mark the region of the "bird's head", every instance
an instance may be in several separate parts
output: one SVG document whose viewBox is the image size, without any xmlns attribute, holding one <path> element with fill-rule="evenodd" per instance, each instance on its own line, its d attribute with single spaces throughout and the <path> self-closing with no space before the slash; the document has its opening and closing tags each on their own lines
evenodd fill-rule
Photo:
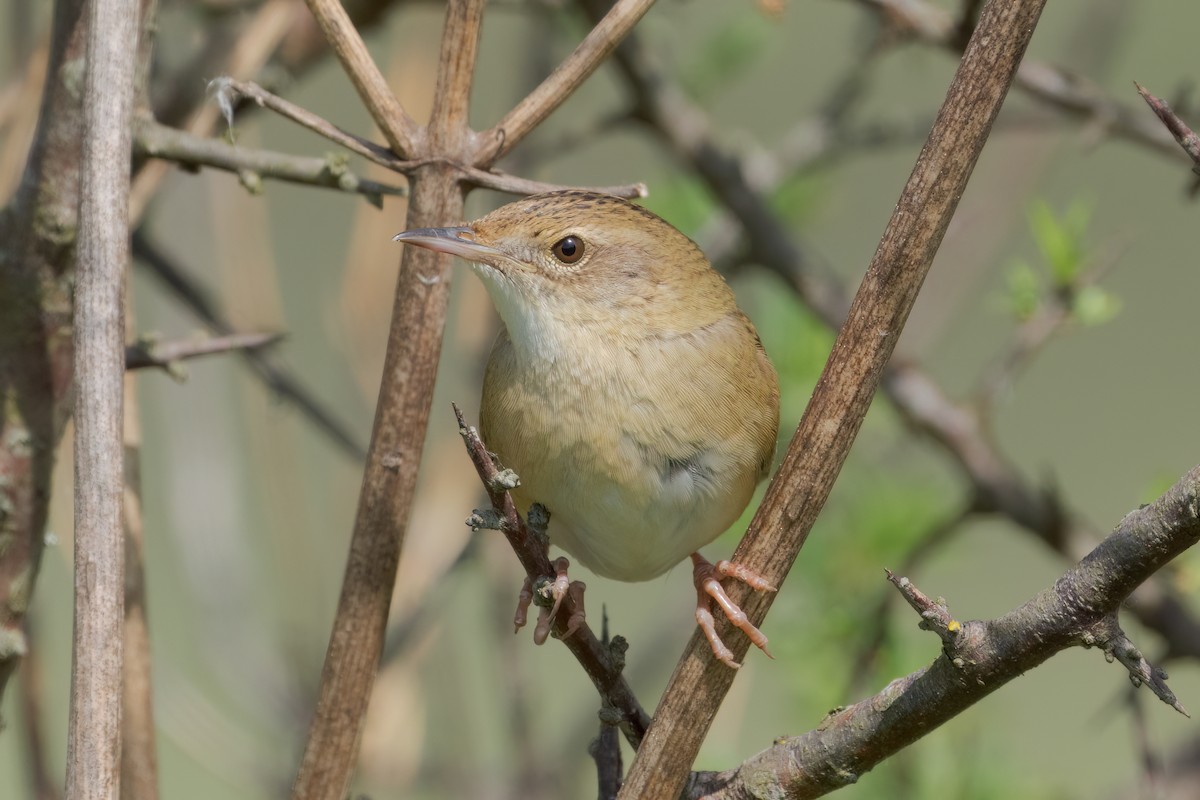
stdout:
<svg viewBox="0 0 1200 800">
<path fill-rule="evenodd" d="M 736 306 L 730 289 L 692 241 L 658 216 L 621 198 L 584 191 L 562 191 L 528 197 L 504 206 L 474 222 L 458 227 L 416 229 L 397 234 L 394 240 L 452 254 L 467 260 L 483 281 L 510 330 L 531 316 L 563 320 L 577 325 L 642 326 L 661 333 L 685 332 L 724 316 Z"/>
</svg>

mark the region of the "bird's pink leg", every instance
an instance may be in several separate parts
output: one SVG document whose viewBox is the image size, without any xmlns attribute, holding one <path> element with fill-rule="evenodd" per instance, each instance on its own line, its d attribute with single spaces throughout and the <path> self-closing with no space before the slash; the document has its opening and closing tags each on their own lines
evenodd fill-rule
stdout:
<svg viewBox="0 0 1200 800">
<path fill-rule="evenodd" d="M 519 594 L 518 602 L 514 618 L 514 634 L 527 624 L 528 612 L 530 606 L 534 598 L 532 583 L 530 578 L 526 576 Z"/>
<path fill-rule="evenodd" d="M 715 623 L 710 607 L 711 601 L 715 601 L 732 624 L 746 634 L 748 639 L 770 657 L 774 658 L 767 648 L 768 638 L 751 623 L 746 615 L 728 596 L 721 585 L 719 577 L 730 577 L 745 583 L 758 591 L 776 591 L 774 587 L 758 574 L 741 565 L 725 560 L 719 561 L 715 566 L 697 552 L 691 555 L 694 565 L 693 578 L 697 591 L 696 621 L 708 640 L 716 658 L 734 669 L 741 667 L 734 659 L 733 654 L 720 638 L 715 629 Z"/>
<path fill-rule="evenodd" d="M 563 556 L 553 562 L 556 574 L 554 578 L 536 590 L 528 577 L 524 581 L 514 619 L 514 633 L 526 624 L 529 606 L 536 601 L 540 608 L 534 631 L 534 643 L 542 645 L 550 635 L 552 624 L 565 597 L 570 596 L 574 606 L 562 638 L 570 637 L 586 620 L 583 597 L 586 586 L 582 581 L 570 581 L 568 576 L 569 560 Z"/>
</svg>

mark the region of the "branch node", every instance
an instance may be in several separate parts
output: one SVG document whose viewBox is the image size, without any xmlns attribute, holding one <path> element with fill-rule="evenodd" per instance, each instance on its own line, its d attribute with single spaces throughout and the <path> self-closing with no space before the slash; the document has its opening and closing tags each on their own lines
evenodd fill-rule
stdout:
<svg viewBox="0 0 1200 800">
<path fill-rule="evenodd" d="M 617 635 L 611 638 L 609 645 L 609 654 L 610 662 L 614 671 L 619 674 L 623 671 L 626 663 L 626 656 L 629 646 L 628 641 L 622 635 Z"/>
<path fill-rule="evenodd" d="M 603 706 L 598 711 L 598 718 L 602 725 L 609 726 L 618 726 L 623 722 L 624 718 L 619 711 L 608 706 Z"/>
<path fill-rule="evenodd" d="M 255 171 L 247 169 L 241 169 L 236 172 L 240 184 L 252 195 L 261 195 L 263 191 L 263 184 L 261 175 Z"/>
<path fill-rule="evenodd" d="M 963 663 L 961 658 L 953 657 L 952 652 L 963 633 L 963 625 L 950 614 L 945 598 L 939 597 L 935 600 L 922 592 L 906 577 L 897 576 L 889 570 L 885 570 L 889 581 L 894 584 L 908 603 L 921 617 L 918 627 L 923 630 L 934 632 L 942 639 L 945 650 L 955 666 L 961 667 Z"/>
<path fill-rule="evenodd" d="M 509 491 L 520 486 L 520 479 L 516 472 L 511 469 L 506 468 L 499 471 L 489 482 L 489 491 L 496 492 Z"/>
<path fill-rule="evenodd" d="M 481 530 L 493 530 L 502 531 L 504 528 L 504 520 L 501 514 L 493 509 L 475 509 L 469 517 L 465 520 L 465 524 L 474 532 Z"/>
<path fill-rule="evenodd" d="M 1116 612 L 1106 616 L 1080 635 L 1081 644 L 1085 647 L 1097 646 L 1102 648 L 1106 661 L 1110 663 L 1116 661 L 1126 668 L 1132 685 L 1136 688 L 1145 685 L 1161 700 L 1185 716 L 1190 716 L 1166 683 L 1168 676 L 1165 670 L 1151 664 L 1120 627 Z"/>
</svg>

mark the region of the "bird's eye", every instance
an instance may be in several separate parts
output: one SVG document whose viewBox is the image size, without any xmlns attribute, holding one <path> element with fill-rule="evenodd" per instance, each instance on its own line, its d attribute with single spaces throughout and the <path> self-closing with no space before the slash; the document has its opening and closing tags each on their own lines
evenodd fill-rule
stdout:
<svg viewBox="0 0 1200 800">
<path fill-rule="evenodd" d="M 584 251 L 584 243 L 580 238 L 573 236 L 569 236 L 562 239 L 555 244 L 552 249 L 553 255 L 560 261 L 565 264 L 573 264 L 577 262 L 582 258 Z"/>
</svg>

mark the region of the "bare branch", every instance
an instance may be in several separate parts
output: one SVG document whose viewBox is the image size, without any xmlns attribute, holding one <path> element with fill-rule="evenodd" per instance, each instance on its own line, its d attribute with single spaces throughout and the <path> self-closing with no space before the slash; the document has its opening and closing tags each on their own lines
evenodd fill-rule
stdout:
<svg viewBox="0 0 1200 800">
<path fill-rule="evenodd" d="M 1200 137 L 1170 108 L 1166 102 L 1151 94 L 1144 87 L 1134 82 L 1138 92 L 1170 132 L 1180 146 L 1193 162 L 1193 171 L 1200 175 Z"/>
<path fill-rule="evenodd" d="M 246 98 L 274 111 L 312 131 L 381 166 L 403 174 L 410 175 L 432 163 L 434 159 L 403 160 L 387 149 L 341 129 L 309 111 L 271 93 L 254 83 L 223 78 L 213 82 L 219 103 L 231 111 L 238 98 Z M 530 180 L 493 170 L 482 169 L 459 163 L 453 165 L 463 181 L 475 186 L 516 194 L 530 194 L 567 187 Z M 645 197 L 648 191 L 643 183 L 586 188 L 623 197 Z"/>
<path fill-rule="evenodd" d="M 404 248 L 396 291 L 374 426 L 337 610 L 324 665 L 317 705 L 292 795 L 297 800 L 344 797 L 355 764 L 362 725 L 376 675 L 400 553 L 412 507 L 444 329 L 450 279 L 450 259 L 418 248 Z M 420 172 L 414 182 L 407 221 L 409 227 L 437 227 L 462 218 L 464 197 L 451 167 L 435 167 Z"/>
<path fill-rule="evenodd" d="M 1083 634 L 1084 645 L 1100 647 L 1109 662 L 1116 661 L 1126 668 L 1134 688 L 1147 685 L 1155 696 L 1185 716 L 1190 716 L 1166 684 L 1168 676 L 1165 671 L 1151 664 L 1120 627 L 1117 612 L 1113 611 L 1099 620 Z"/>
<path fill-rule="evenodd" d="M 782 465 L 734 558 L 779 587 L 808 535 L 856 435 L 889 358 L 1037 22 L 1045 0 L 987 3 L 933 128 L 901 197 Z M 655 719 L 622 787 L 621 797 L 676 797 L 682 789 L 691 764 L 735 674 L 715 661 L 703 637 L 695 633 L 656 711 Z M 734 598 L 757 626 L 761 623 L 774 595 L 759 595 L 734 587 L 740 596 Z M 742 637 L 733 638 L 735 658 L 744 655 L 749 642 Z"/>
<path fill-rule="evenodd" d="M 6 543 L 0 550 L 0 698 L 27 649 L 22 623 L 35 587 L 43 549 L 55 454 L 72 405 L 72 294 L 74 290 L 74 232 L 78 230 L 81 110 L 78 74 L 65 65 L 85 63 L 87 25 L 82 0 L 61 0 L 54 4 L 54 23 L 35 137 L 15 195 L 0 218 L 0 295 L 0 345 L 5 353 L 0 362 L 0 476 L 0 508 L 0 538 Z"/>
<path fill-rule="evenodd" d="M 83 101 L 83 147 L 75 301 L 74 374 L 76 383 L 75 424 L 75 601 L 72 675 L 65 796 L 71 800 L 118 800 L 120 777 L 124 583 L 123 476 L 122 416 L 124 368 L 122 280 L 129 257 L 129 162 L 139 3 L 134 0 L 94 0 L 88 6 L 87 63 Z"/>
<path fill-rule="evenodd" d="M 569 186 L 532 180 L 494 170 L 484 170 L 473 168 L 464 168 L 462 172 L 466 181 L 480 187 L 513 194 L 524 195 L 555 191 L 570 188 L 587 190 L 631 199 L 646 197 L 649 191 L 644 183 L 591 187 Z"/>
<path fill-rule="evenodd" d="M 292 371 L 278 364 L 265 353 L 252 349 L 242 349 L 238 351 L 258 377 L 275 395 L 294 405 L 309 422 L 326 435 L 350 458 L 358 462 L 365 461 L 366 449 L 350 429 L 339 420 Z M 176 265 L 170 257 L 151 242 L 139 229 L 133 236 L 133 252 L 136 259 L 150 269 L 178 299 L 219 336 L 236 335 L 232 325 L 219 311 L 203 290 Z"/>
<path fill-rule="evenodd" d="M 890 626 L 888 612 L 897 594 L 890 590 L 883 593 L 874 610 L 866 615 L 865 633 L 846 683 L 846 694 L 856 694 L 864 687 L 878 654 L 887 642 Z M 912 571 L 928 555 L 935 552 L 952 536 L 963 530 L 965 524 L 982 510 L 977 502 L 970 502 L 954 514 L 942 519 L 923 535 L 904 557 L 902 572 Z"/>
<path fill-rule="evenodd" d="M 1170 139 L 1161 129 L 1147 122 L 1130 107 L 1112 100 L 1099 88 L 1082 78 L 1050 64 L 1027 60 L 1020 67 L 1014 83 L 1015 87 L 1058 111 L 1086 120 L 1100 123 L 1106 133 L 1166 153 L 1171 153 L 1173 146 Z M 926 42 L 959 52 L 963 44 L 960 25 L 949 12 L 924 0 L 853 0 L 876 12 L 890 24 Z"/>
<path fill-rule="evenodd" d="M 569 57 L 565 60 L 533 91 L 491 129 L 482 135 L 494 141 L 494 150 L 485 161 L 490 164 L 509 152 L 573 93 L 578 86 L 597 68 L 649 9 L 655 0 L 618 0 Z"/>
<path fill-rule="evenodd" d="M 1127 596 L 1171 560 L 1200 540 L 1200 468 L 1196 467 L 1158 500 L 1126 516 L 1107 539 L 1048 589 L 1007 615 L 992 621 L 957 622 L 942 603 L 932 601 L 903 578 L 893 580 L 922 617 L 922 626 L 937 630 L 945 651 L 927 668 L 894 681 L 875 696 L 831 713 L 818 728 L 798 737 L 789 737 L 727 773 L 696 773 L 684 796 L 726 800 L 768 796 L 796 799 L 819 797 L 856 780 L 865 772 L 994 691 L 1063 650 L 1073 646 L 1098 647 L 1124 663 L 1137 680 L 1160 684 L 1153 689 L 1165 702 L 1183 711 L 1163 682 L 1165 674 L 1149 665 L 1117 627 L 1114 614 Z"/>
<path fill-rule="evenodd" d="M 261 178 L 268 178 L 360 194 L 377 207 L 382 208 L 384 195 L 407 196 L 407 188 L 389 185 L 360 177 L 349 169 L 344 156 L 331 154 L 324 158 L 296 156 L 272 151 L 235 146 L 219 140 L 198 136 L 142 118 L 135 127 L 134 154 L 168 160 L 184 166 L 199 167 L 206 166 L 235 173 L 249 191 L 261 191 Z"/>
<path fill-rule="evenodd" d="M 253 350 L 276 343 L 284 337 L 282 333 L 242 333 L 222 336 L 160 342 L 149 339 L 142 339 L 126 348 L 126 370 L 135 370 L 153 367 L 172 372 L 177 368 L 180 361 L 241 350 Z"/>
<path fill-rule="evenodd" d="M 423 133 L 397 100 L 370 55 L 361 37 L 339 0 L 305 0 L 372 117 L 395 152 L 402 158 L 416 154 Z"/>
<path fill-rule="evenodd" d="M 642 740 L 650 720 L 622 676 L 620 667 L 615 663 L 610 648 L 599 641 L 586 623 L 580 625 L 570 634 L 571 620 L 576 611 L 574 599 L 568 594 L 552 621 L 554 634 L 561 639 L 584 669 L 600 694 L 604 707 L 616 712 L 616 719 L 630 744 L 636 749 Z M 492 503 L 492 509 L 499 519 L 498 528 L 505 536 L 532 582 L 555 575 L 544 541 L 532 534 L 516 508 L 507 487 L 513 484 L 500 480 L 501 474 L 475 428 L 467 426 L 460 410 L 455 405 L 454 410 L 467 450 Z"/>
<path fill-rule="evenodd" d="M 472 81 L 478 50 L 485 0 L 461 0 L 447 4 L 434 91 L 430 121 L 425 131 L 431 150 L 435 152 L 465 152 L 475 149 L 475 136 L 469 128 L 469 106 Z"/>
<path fill-rule="evenodd" d="M 225 55 L 224 72 L 235 77 L 250 77 L 258 74 L 303 12 L 295 0 L 264 0 L 242 28 Z M 169 165 L 161 161 L 153 161 L 143 165 L 136 172 L 131 189 L 130 212 L 131 224 L 136 227 L 150 200 L 169 171 Z M 208 135 L 217 123 L 219 112 L 214 105 L 205 105 L 191 111 L 186 120 L 176 125 L 195 135 Z M 191 80 L 198 82 L 205 80 L 211 72 L 191 75 Z M 140 111 L 148 112 L 148 97 Z M 186 105 L 191 110 L 191 102 Z"/>
<path fill-rule="evenodd" d="M 815 266 L 800 249 L 761 193 L 772 187 L 748 161 L 720 147 L 710 133 L 702 111 L 688 102 L 665 74 L 654 70 L 643 52 L 629 41 L 617 51 L 617 61 L 634 93 L 640 114 L 684 157 L 742 229 L 745 241 L 723 236 L 721 247 L 708 249 L 715 263 L 738 255 L 778 273 L 826 325 L 840 327 L 846 315 L 845 292 L 837 279 Z M 993 441 L 978 408 L 955 403 L 929 374 L 909 360 L 894 360 L 886 367 L 882 389 L 910 429 L 935 441 L 961 468 L 981 513 L 1000 513 L 1063 556 L 1075 561 L 1101 537 L 1087 521 L 1067 507 L 1054 492 L 1028 481 Z M 1200 623 L 1170 587 L 1157 581 L 1133 594 L 1127 605 L 1140 622 L 1165 637 L 1172 657 L 1200 657 Z M 904 8 L 927 8 L 919 1 Z M 877 0 L 886 6 L 894 0 Z M 927 7 L 940 15 L 940 8 Z"/>
<path fill-rule="evenodd" d="M 323 137 L 379 165 L 397 172 L 408 172 L 429 162 L 404 160 L 388 149 L 363 138 L 345 131 L 317 115 L 278 96 L 250 81 L 239 81 L 229 77 L 221 77 L 209 83 L 218 103 L 226 117 L 227 123 L 232 124 L 232 110 L 239 98 L 246 98 L 287 118 Z"/>
</svg>

